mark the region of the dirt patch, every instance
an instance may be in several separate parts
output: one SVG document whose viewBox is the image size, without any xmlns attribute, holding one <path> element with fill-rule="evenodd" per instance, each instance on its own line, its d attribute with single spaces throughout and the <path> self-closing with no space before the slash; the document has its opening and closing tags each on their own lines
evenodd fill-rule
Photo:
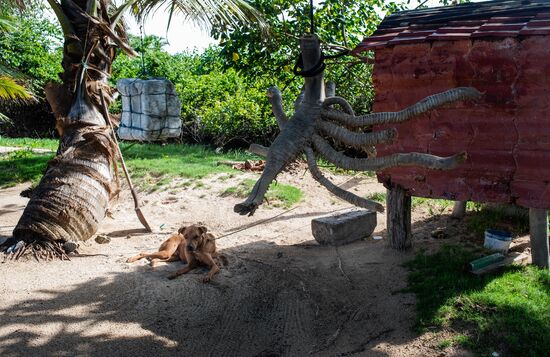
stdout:
<svg viewBox="0 0 550 357">
<path fill-rule="evenodd" d="M 251 172 L 229 178 L 223 174 L 204 179 L 202 187 L 178 187 L 177 181 L 170 188 L 143 197 L 145 214 L 155 233 L 145 234 L 134 214 L 132 200 L 126 193 L 112 210 L 113 219 L 106 218 L 98 233 L 111 236 L 111 244 L 100 245 L 91 240 L 81 244 L 80 252 L 91 256 L 72 258 L 72 262 L 5 262 L 0 265 L 0 355 L 146 355 L 243 356 L 421 356 L 464 355 L 464 350 L 438 349 L 436 339 L 428 335 L 418 336 L 414 333 L 414 296 L 400 292 L 406 285 L 406 270 L 400 265 L 413 257 L 415 251 L 401 254 L 385 247 L 385 239 L 376 242 L 370 238 L 337 248 L 320 246 L 312 239 L 310 225 L 311 218 L 350 210 L 350 206 L 330 195 L 307 175 L 286 173 L 278 178 L 279 182 L 298 186 L 307 194 L 296 208 L 282 215 L 285 209 L 261 207 L 253 217 L 242 217 L 233 213 L 233 206 L 241 199 L 219 196 L 224 189 L 245 179 L 259 177 Z M 144 261 L 128 265 L 125 260 L 137 252 L 155 250 L 164 239 L 181 225 L 201 222 L 217 236 L 238 231 L 217 241 L 218 248 L 230 261 L 210 285 L 199 281 L 206 270 L 198 270 L 172 281 L 166 279 L 168 273 L 181 267 L 181 263 L 160 266 L 153 271 Z M 18 196 L 25 185 L 0 191 L 0 236 L 10 234 L 28 200 Z M 333 180 L 360 195 L 385 191 L 373 178 L 331 175 Z M 417 246 L 428 247 L 439 244 L 428 236 L 431 228 L 445 223 L 446 217 L 424 224 L 424 212 L 415 212 Z M 378 225 L 374 234 L 385 236 L 385 215 L 378 215 Z M 261 226 L 253 224 L 277 216 Z"/>
</svg>

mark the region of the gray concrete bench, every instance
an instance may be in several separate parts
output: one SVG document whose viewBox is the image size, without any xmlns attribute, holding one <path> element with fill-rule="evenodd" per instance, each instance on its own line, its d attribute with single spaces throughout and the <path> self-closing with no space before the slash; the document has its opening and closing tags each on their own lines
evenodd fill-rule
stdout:
<svg viewBox="0 0 550 357">
<path fill-rule="evenodd" d="M 323 245 L 343 245 L 370 236 L 373 232 L 377 224 L 376 211 L 361 210 L 359 211 L 354 211 L 338 215 L 313 219 L 311 223 L 312 233 L 316 241 Z"/>
</svg>

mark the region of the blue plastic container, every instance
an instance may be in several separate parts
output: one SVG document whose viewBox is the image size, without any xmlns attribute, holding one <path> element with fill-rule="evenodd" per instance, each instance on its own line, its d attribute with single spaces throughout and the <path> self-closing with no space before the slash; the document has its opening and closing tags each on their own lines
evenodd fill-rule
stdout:
<svg viewBox="0 0 550 357">
<path fill-rule="evenodd" d="M 512 240 L 512 236 L 509 232 L 496 230 L 492 229 L 487 229 L 485 232 L 485 236 L 484 247 L 493 251 L 496 251 L 506 253 L 508 250 Z"/>
</svg>

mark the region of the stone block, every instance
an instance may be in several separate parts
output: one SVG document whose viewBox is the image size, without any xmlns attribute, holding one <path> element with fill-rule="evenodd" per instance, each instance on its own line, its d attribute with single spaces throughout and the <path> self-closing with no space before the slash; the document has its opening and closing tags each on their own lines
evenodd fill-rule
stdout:
<svg viewBox="0 0 550 357">
<path fill-rule="evenodd" d="M 374 230 L 377 224 L 376 211 L 361 210 L 359 211 L 354 211 L 338 215 L 313 219 L 311 223 L 312 233 L 316 241 L 323 245 L 343 245 L 370 236 Z"/>
</svg>

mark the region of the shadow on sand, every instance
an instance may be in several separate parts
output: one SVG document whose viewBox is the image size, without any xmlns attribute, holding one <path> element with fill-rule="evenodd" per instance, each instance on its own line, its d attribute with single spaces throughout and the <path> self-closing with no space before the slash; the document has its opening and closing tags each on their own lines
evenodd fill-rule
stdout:
<svg viewBox="0 0 550 357">
<path fill-rule="evenodd" d="M 373 356 L 386 354 L 374 351 L 374 346 L 385 341 L 401 344 L 414 337 L 411 332 L 413 301 L 411 295 L 394 293 L 402 287 L 404 269 L 399 265 L 403 258 L 380 244 L 362 241 L 340 248 L 337 256 L 334 248 L 311 245 L 299 246 L 279 246 L 264 242 L 244 245 L 223 251 L 230 262 L 210 285 L 199 282 L 206 270 L 199 270 L 172 281 L 166 279 L 168 272 L 180 267 L 178 263 L 153 271 L 145 264 L 127 272 L 117 272 L 108 277 L 92 278 L 79 284 L 48 290 L 34 290 L 27 300 L 18 302 L 0 311 L 0 356 L 129 355 L 234 356 L 341 356 L 367 353 Z"/>
</svg>

